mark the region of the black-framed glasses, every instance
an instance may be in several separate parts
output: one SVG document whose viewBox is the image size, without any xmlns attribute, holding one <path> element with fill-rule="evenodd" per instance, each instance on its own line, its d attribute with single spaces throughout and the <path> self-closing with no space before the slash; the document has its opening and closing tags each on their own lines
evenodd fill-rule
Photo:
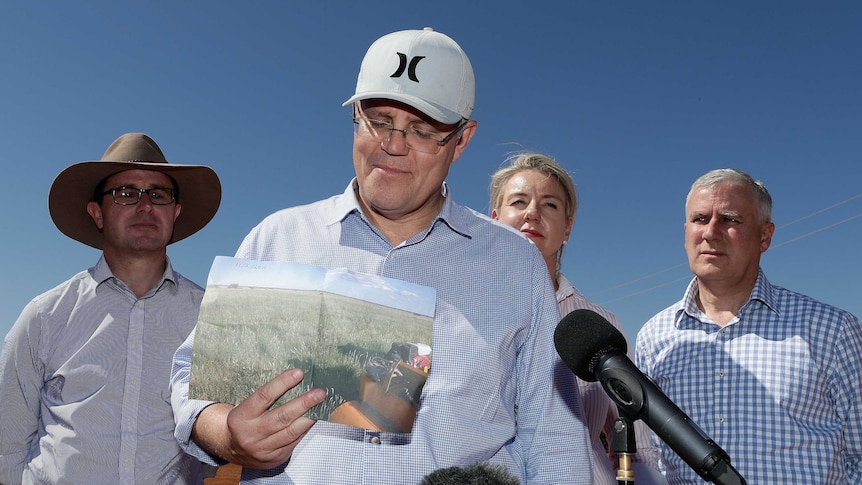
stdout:
<svg viewBox="0 0 862 485">
<path fill-rule="evenodd" d="M 154 205 L 168 205 L 174 202 L 176 193 L 175 189 L 163 187 L 156 187 L 148 189 L 141 189 L 134 187 L 121 186 L 109 189 L 103 192 L 102 197 L 110 193 L 115 204 L 122 205 L 134 205 L 139 202 L 143 194 L 147 193 L 150 203 Z"/>
<path fill-rule="evenodd" d="M 363 116 L 353 116 L 355 134 L 363 138 L 379 141 L 383 144 L 388 143 L 394 131 L 401 132 L 404 136 L 405 145 L 409 148 L 416 151 L 429 154 L 436 154 L 439 150 L 444 145 L 464 128 L 468 120 L 462 120 L 457 127 L 443 138 L 438 138 L 441 134 L 413 127 L 402 129 L 395 128 L 389 121 L 370 118 Z"/>
</svg>

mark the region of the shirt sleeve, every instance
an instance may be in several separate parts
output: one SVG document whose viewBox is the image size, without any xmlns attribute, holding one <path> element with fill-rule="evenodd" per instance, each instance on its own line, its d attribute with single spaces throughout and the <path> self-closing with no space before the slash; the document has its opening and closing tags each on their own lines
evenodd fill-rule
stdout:
<svg viewBox="0 0 862 485">
<path fill-rule="evenodd" d="M 25 462 L 30 448 L 37 435 L 44 370 L 38 351 L 41 338 L 41 319 L 36 302 L 30 302 L 24 309 L 5 339 L 0 364 L 0 483 L 9 485 L 21 483 Z"/>
<path fill-rule="evenodd" d="M 842 338 L 838 339 L 831 367 L 830 388 L 835 400 L 837 412 L 843 424 L 845 463 L 848 483 L 862 483 L 862 394 L 860 390 L 862 386 L 862 329 L 858 319 L 851 314 L 845 312 L 844 317 Z"/>
<path fill-rule="evenodd" d="M 533 333 L 519 356 L 518 373 L 518 428 L 516 442 L 525 462 L 524 483 L 537 484 L 565 483 L 570 484 L 592 484 L 591 449 L 579 391 L 571 378 L 571 372 L 558 356 L 554 345 L 553 334 L 560 319 L 557 303 L 545 263 L 535 250 L 533 278 Z"/>
<path fill-rule="evenodd" d="M 224 460 L 213 456 L 206 452 L 191 439 L 192 428 L 200 413 L 213 402 L 209 401 L 189 399 L 189 382 L 195 333 L 194 329 L 177 350 L 174 356 L 171 374 L 171 401 L 175 423 L 174 435 L 184 452 L 199 459 L 203 463 L 218 466 L 224 464 Z"/>
</svg>

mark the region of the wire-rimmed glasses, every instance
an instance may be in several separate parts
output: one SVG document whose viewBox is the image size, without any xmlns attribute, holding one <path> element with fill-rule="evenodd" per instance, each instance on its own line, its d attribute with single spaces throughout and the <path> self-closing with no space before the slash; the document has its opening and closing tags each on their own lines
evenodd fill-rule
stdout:
<svg viewBox="0 0 862 485">
<path fill-rule="evenodd" d="M 353 116 L 355 134 L 363 138 L 379 141 L 383 144 L 388 143 L 393 132 L 400 132 L 404 137 L 405 145 L 412 150 L 429 154 L 436 154 L 452 137 L 461 132 L 468 120 L 462 120 L 454 130 L 440 139 L 441 133 L 411 127 L 400 129 L 396 128 L 388 121 L 371 118 L 364 116 Z"/>
</svg>

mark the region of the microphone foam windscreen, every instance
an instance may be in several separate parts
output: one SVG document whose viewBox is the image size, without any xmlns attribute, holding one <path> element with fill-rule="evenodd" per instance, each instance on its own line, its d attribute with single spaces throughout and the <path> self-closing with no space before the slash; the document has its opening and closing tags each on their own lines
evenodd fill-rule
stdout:
<svg viewBox="0 0 862 485">
<path fill-rule="evenodd" d="M 462 468 L 455 466 L 438 470 L 431 473 L 423 478 L 419 485 L 518 485 L 520 482 L 518 478 L 510 474 L 506 468 L 500 464 L 492 465 L 488 463 L 479 463 Z"/>
<path fill-rule="evenodd" d="M 595 370 L 601 357 L 612 351 L 618 351 L 625 354 L 627 350 L 626 340 L 622 333 L 603 317 L 594 311 L 586 309 L 577 309 L 564 316 L 555 330 L 554 337 L 555 348 L 563 361 L 582 380 L 592 382 L 596 381 Z"/>
</svg>

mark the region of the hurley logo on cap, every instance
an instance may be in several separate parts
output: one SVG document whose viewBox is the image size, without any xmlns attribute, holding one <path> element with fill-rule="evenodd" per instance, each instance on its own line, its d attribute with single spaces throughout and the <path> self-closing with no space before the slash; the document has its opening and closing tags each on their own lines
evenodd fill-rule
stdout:
<svg viewBox="0 0 862 485">
<path fill-rule="evenodd" d="M 416 67 L 421 60 L 425 58 L 425 56 L 414 56 L 411 60 L 408 68 L 407 61 L 407 55 L 401 52 L 397 52 L 399 59 L 399 68 L 389 77 L 396 78 L 401 77 L 407 67 L 408 69 L 408 77 L 411 80 L 415 82 L 420 82 L 416 76 Z"/>
</svg>

